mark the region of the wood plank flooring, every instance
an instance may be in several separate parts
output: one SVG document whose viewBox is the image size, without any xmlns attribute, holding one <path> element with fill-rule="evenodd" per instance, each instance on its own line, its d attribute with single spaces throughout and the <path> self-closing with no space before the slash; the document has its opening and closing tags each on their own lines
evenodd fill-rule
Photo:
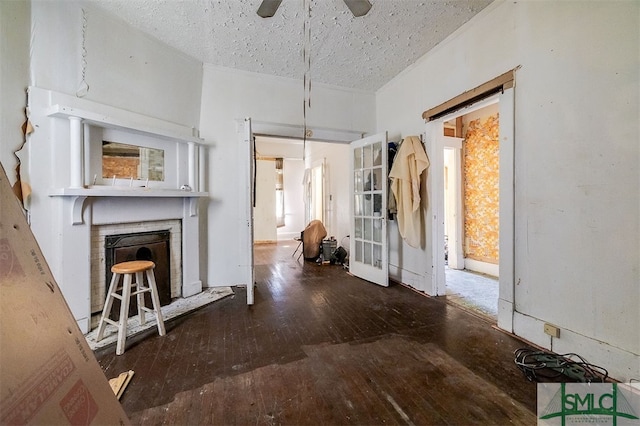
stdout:
<svg viewBox="0 0 640 426">
<path fill-rule="evenodd" d="M 120 401 L 134 424 L 522 424 L 535 424 L 536 385 L 526 380 L 513 363 L 513 350 L 527 345 L 497 330 L 484 320 L 449 304 L 442 298 L 428 298 L 402 285 L 383 288 L 351 276 L 340 266 L 299 262 L 291 256 L 295 248 L 293 240 L 290 244 L 256 245 L 255 305 L 247 308 L 245 288 L 233 287 L 236 294 L 166 323 L 167 335 L 160 338 L 153 330 L 127 340 L 127 351 L 116 357 L 114 346 L 101 349 L 95 353 L 108 378 L 130 369 L 136 373 Z"/>
</svg>

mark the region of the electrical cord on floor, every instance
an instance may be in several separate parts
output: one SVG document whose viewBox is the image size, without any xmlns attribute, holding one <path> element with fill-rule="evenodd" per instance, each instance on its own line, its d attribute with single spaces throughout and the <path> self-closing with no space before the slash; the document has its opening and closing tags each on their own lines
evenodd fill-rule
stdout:
<svg viewBox="0 0 640 426">
<path fill-rule="evenodd" d="M 557 379 L 562 376 L 575 382 L 605 382 L 608 377 L 608 373 L 605 368 L 588 363 L 584 358 L 575 353 L 559 354 L 526 348 L 522 348 L 515 351 L 515 364 L 522 371 L 529 381 L 542 382 Z"/>
</svg>

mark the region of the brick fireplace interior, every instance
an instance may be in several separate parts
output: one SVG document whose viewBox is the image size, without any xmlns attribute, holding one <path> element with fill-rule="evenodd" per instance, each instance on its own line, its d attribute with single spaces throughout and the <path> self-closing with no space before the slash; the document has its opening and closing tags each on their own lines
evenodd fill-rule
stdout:
<svg viewBox="0 0 640 426">
<path fill-rule="evenodd" d="M 113 274 L 110 268 L 115 264 L 128 261 L 145 260 L 151 261 L 155 263 L 154 274 L 161 306 L 168 305 L 171 301 L 170 262 L 170 231 L 166 230 L 145 232 L 110 235 L 105 237 L 105 259 L 106 263 L 105 274 L 105 282 L 110 284 Z M 115 320 L 119 319 L 120 301 L 115 298 L 111 312 L 111 318 Z M 132 297 L 129 310 L 129 317 L 137 314 L 137 298 Z M 145 303 L 147 307 L 152 306 L 150 293 L 145 293 Z M 146 274 L 144 274 L 143 285 L 148 286 Z M 105 299 L 108 291 L 108 285 L 105 294 Z"/>
<path fill-rule="evenodd" d="M 157 282 L 160 301 L 162 306 L 169 304 L 173 298 L 181 297 L 182 267 L 182 250 L 181 220 L 161 220 L 119 224 L 113 224 L 93 226 L 92 251 L 92 284 L 91 295 L 92 329 L 96 326 L 105 301 L 111 277 L 111 266 L 116 263 L 132 260 L 152 260 L 156 265 L 154 272 Z M 111 318 L 117 318 L 119 314 L 119 301 L 115 299 Z M 135 315 L 137 311 L 137 304 L 132 297 L 130 306 L 129 315 Z M 149 298 L 146 306 L 152 306 Z"/>
</svg>

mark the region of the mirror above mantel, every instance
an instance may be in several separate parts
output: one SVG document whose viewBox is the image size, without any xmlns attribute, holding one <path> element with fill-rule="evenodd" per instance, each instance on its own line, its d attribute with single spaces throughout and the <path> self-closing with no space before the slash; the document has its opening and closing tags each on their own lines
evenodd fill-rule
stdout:
<svg viewBox="0 0 640 426">
<path fill-rule="evenodd" d="M 128 179 L 148 181 L 164 181 L 164 150 L 102 140 L 102 178 L 107 179 L 111 178 Z"/>
</svg>

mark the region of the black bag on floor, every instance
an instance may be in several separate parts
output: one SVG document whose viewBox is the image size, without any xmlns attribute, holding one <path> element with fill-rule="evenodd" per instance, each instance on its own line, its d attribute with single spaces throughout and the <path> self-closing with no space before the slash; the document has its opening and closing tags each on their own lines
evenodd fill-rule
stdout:
<svg viewBox="0 0 640 426">
<path fill-rule="evenodd" d="M 347 251 L 341 246 L 340 246 L 333 252 L 330 259 L 330 263 L 333 264 L 343 264 L 346 259 L 347 255 Z"/>
</svg>

